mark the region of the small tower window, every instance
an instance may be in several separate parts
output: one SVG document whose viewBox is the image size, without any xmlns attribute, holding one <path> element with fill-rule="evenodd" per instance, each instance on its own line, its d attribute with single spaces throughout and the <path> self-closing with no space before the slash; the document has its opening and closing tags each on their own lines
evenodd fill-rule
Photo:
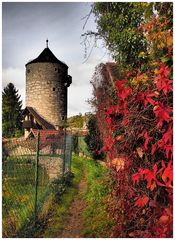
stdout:
<svg viewBox="0 0 175 240">
<path fill-rule="evenodd" d="M 53 88 L 53 91 L 55 91 L 55 88 Z"/>
<path fill-rule="evenodd" d="M 30 69 L 29 70 L 28 68 L 27 73 L 30 73 Z"/>
<path fill-rule="evenodd" d="M 59 68 L 55 68 L 55 71 L 59 73 L 60 73 L 60 69 Z"/>
</svg>

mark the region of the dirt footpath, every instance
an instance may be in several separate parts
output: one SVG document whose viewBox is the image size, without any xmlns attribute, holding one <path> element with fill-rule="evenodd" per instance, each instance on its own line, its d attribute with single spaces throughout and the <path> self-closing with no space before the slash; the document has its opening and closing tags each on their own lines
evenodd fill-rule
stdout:
<svg viewBox="0 0 175 240">
<path fill-rule="evenodd" d="M 83 226 L 82 213 L 86 206 L 86 204 L 84 200 L 82 198 L 82 193 L 85 191 L 86 187 L 86 182 L 84 178 L 80 181 L 78 194 L 75 197 L 69 209 L 69 213 L 67 219 L 67 223 L 65 223 L 65 227 L 61 234 L 61 235 L 57 236 L 60 238 L 81 238 L 81 231 L 83 228 Z"/>
</svg>

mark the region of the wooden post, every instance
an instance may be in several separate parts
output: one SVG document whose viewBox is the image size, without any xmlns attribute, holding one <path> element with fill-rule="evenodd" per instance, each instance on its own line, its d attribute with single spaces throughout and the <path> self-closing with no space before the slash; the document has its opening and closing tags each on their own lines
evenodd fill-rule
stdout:
<svg viewBox="0 0 175 240">
<path fill-rule="evenodd" d="M 35 224 L 36 226 L 37 216 L 37 208 L 38 192 L 38 175 L 39 159 L 39 150 L 40 136 L 40 132 L 38 131 L 36 142 L 36 158 L 35 173 L 35 190 L 34 205 L 34 218 Z"/>
</svg>

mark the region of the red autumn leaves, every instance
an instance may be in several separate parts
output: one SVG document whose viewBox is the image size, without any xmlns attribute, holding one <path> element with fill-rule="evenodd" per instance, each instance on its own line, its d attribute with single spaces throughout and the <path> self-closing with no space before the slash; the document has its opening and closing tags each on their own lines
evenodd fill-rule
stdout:
<svg viewBox="0 0 175 240">
<path fill-rule="evenodd" d="M 155 101 L 151 98 L 156 96 L 155 93 L 147 92 L 139 92 L 137 96 L 137 101 L 142 101 L 145 107 L 150 103 L 152 105 L 156 104 L 155 103 Z"/>
<path fill-rule="evenodd" d="M 152 111 L 152 120 L 155 122 L 154 127 L 158 128 L 154 131 L 150 129 L 144 130 L 141 134 L 135 136 L 135 139 L 143 138 L 143 145 L 137 148 L 137 153 L 144 163 L 144 154 L 148 154 L 153 156 L 158 151 L 163 152 L 165 157 L 165 161 L 160 159 L 152 166 L 150 161 L 150 168 L 145 168 L 140 167 L 137 172 L 132 175 L 132 180 L 134 185 L 138 185 L 141 181 L 145 181 L 147 188 L 152 192 L 158 187 L 172 188 L 172 180 L 173 176 L 172 163 L 172 116 L 172 107 L 168 105 L 168 101 L 162 100 L 166 98 L 168 93 L 172 91 L 172 80 L 169 79 L 170 73 L 171 72 L 170 68 L 161 63 L 160 65 L 160 69 L 156 71 L 156 75 L 152 77 L 152 84 L 153 90 L 145 88 L 136 90 L 128 84 L 127 80 L 116 80 L 116 92 L 118 99 L 117 105 L 113 105 L 108 108 L 106 112 L 106 120 L 111 129 L 115 128 L 111 118 L 111 114 L 122 114 L 123 118 L 120 124 L 126 127 L 130 120 L 137 110 L 135 112 L 129 109 L 130 105 L 136 103 L 135 106 L 138 104 L 142 104 L 143 108 L 141 109 L 146 109 L 149 105 L 149 111 Z M 142 208 L 149 202 L 149 196 L 143 194 L 136 197 L 134 206 Z M 122 142 L 125 143 L 126 140 L 124 135 L 120 135 L 115 137 L 114 143 L 122 138 Z M 155 131 L 159 132 L 159 139 L 155 138 Z M 132 129 L 128 132 L 128 136 L 133 135 Z M 117 168 L 117 172 L 121 169 Z M 122 145 L 126 147 L 126 144 Z"/>
<path fill-rule="evenodd" d="M 169 107 L 164 105 L 163 103 L 159 102 L 157 102 L 157 103 L 153 109 L 154 112 L 157 119 L 157 127 L 160 128 L 162 127 L 164 121 L 168 122 L 173 119 L 172 118 L 172 116 L 171 118 L 170 113 L 172 113 L 172 108 Z"/>
<path fill-rule="evenodd" d="M 173 172 L 172 153 L 173 143 L 172 139 L 173 135 L 172 98 L 172 66 L 172 32 L 166 20 L 169 9 L 165 14 L 165 18 L 157 16 L 152 20 L 147 22 L 140 30 L 146 35 L 148 42 L 148 60 L 136 68 L 130 68 L 126 65 L 123 69 L 118 63 L 119 70 L 121 70 L 119 77 L 124 76 L 122 80 L 116 79 L 114 88 L 109 80 L 106 85 L 103 82 L 101 88 L 104 92 L 103 99 L 97 97 L 99 106 L 102 106 L 98 112 L 100 116 L 103 115 L 104 117 L 99 117 L 99 125 L 103 125 L 102 131 L 103 135 L 103 142 L 107 150 L 106 155 L 110 161 L 116 181 L 115 195 L 117 199 L 117 206 L 112 205 L 112 212 L 116 207 L 119 217 L 116 222 L 116 228 L 123 233 L 127 230 L 127 236 L 134 237 L 172 237 L 172 202 Z M 122 210 L 126 217 L 122 218 Z M 119 225 L 122 230 L 117 228 Z"/>
<path fill-rule="evenodd" d="M 167 168 L 164 162 L 163 160 L 161 163 L 162 165 L 160 169 L 157 168 L 157 164 L 154 165 L 152 170 L 146 169 L 139 169 L 139 172 L 132 175 L 132 180 L 134 184 L 134 185 L 139 184 L 140 181 L 146 180 L 147 184 L 147 188 L 149 188 L 151 192 L 152 191 L 158 186 L 160 186 L 173 189 L 172 183 L 173 185 L 173 170 L 172 161 L 169 162 Z M 145 195 L 144 196 L 140 196 L 135 198 L 135 202 L 134 206 L 140 207 L 141 208 L 145 206 L 149 201 L 149 197 Z"/>
<path fill-rule="evenodd" d="M 146 195 L 145 195 L 140 198 L 136 198 L 135 201 L 136 199 L 135 203 L 135 206 L 137 206 L 141 208 L 143 207 L 148 203 L 149 199 Z"/>
<path fill-rule="evenodd" d="M 164 65 L 165 64 L 161 64 L 161 67 L 157 74 L 157 76 L 155 78 L 155 82 L 157 86 L 158 91 L 163 91 L 163 92 L 166 96 L 168 92 L 173 90 L 172 85 L 172 79 L 171 81 L 168 77 L 171 71 L 170 71 L 169 67 Z"/>
<path fill-rule="evenodd" d="M 173 178 L 173 170 L 172 161 L 169 162 L 167 166 L 166 165 L 164 161 L 162 160 L 159 168 L 158 169 L 158 164 L 156 163 L 151 170 L 139 168 L 139 171 L 136 173 L 132 175 L 132 180 L 135 186 L 137 184 L 142 180 L 146 180 L 147 184 L 147 188 L 149 188 L 151 192 L 152 191 L 158 186 L 164 186 L 162 187 L 172 188 Z"/>
</svg>

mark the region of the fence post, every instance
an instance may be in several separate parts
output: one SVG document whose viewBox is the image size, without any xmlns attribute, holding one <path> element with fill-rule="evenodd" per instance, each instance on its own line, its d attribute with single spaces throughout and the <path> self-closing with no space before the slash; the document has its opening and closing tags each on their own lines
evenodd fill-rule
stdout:
<svg viewBox="0 0 175 240">
<path fill-rule="evenodd" d="M 72 159 L 72 146 L 73 136 L 71 134 L 71 140 L 70 153 L 70 157 L 69 166 L 69 170 L 71 173 L 71 169 Z"/>
<path fill-rule="evenodd" d="M 66 156 L 66 152 L 65 154 L 66 150 L 66 131 L 65 120 L 64 123 L 64 144 L 63 149 L 64 153 L 63 162 L 63 171 L 62 169 L 63 173 L 62 171 L 62 176 L 64 176 L 65 170 L 65 166 Z"/>
<path fill-rule="evenodd" d="M 39 157 L 39 150 L 40 136 L 40 132 L 38 131 L 36 142 L 36 158 L 35 173 L 35 195 L 34 202 L 35 200 L 34 205 L 34 221 L 36 222 L 34 222 L 36 226 L 37 214 L 37 205 L 38 189 L 38 173 Z"/>
</svg>

